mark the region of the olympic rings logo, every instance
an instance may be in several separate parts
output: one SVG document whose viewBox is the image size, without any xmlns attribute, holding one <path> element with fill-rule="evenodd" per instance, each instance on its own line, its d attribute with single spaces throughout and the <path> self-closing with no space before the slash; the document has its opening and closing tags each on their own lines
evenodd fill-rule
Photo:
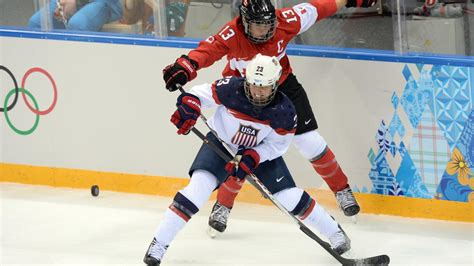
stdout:
<svg viewBox="0 0 474 266">
<path fill-rule="evenodd" d="M 14 84 L 14 88 L 7 93 L 3 103 L 2 107 L 0 107 L 0 112 L 3 112 L 7 123 L 12 130 L 18 134 L 23 135 L 28 135 L 34 132 L 38 126 L 39 122 L 39 117 L 45 115 L 49 114 L 54 108 L 57 102 L 58 95 L 57 90 L 56 84 L 52 76 L 47 71 L 43 69 L 38 67 L 30 68 L 24 75 L 21 81 L 21 87 L 19 87 L 16 79 L 12 72 L 6 67 L 0 64 L 0 72 L 4 71 L 9 75 L 12 80 Z M 40 110 L 37 102 L 35 98 L 26 88 L 26 82 L 29 76 L 36 72 L 41 73 L 47 77 L 51 83 L 53 88 L 53 101 L 49 107 L 44 110 Z M 9 112 L 16 106 L 20 93 L 22 94 L 22 98 L 29 109 L 36 115 L 34 124 L 31 128 L 27 130 L 23 130 L 19 129 L 13 125 L 9 116 Z M 13 101 L 9 105 L 8 102 L 13 95 L 14 97 Z M 28 99 L 28 98 L 32 100 L 33 106 Z"/>
</svg>

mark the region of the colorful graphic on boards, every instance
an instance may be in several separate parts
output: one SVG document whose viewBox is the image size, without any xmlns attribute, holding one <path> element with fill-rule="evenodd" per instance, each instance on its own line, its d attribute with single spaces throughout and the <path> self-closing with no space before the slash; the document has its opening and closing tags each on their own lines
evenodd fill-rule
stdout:
<svg viewBox="0 0 474 266">
<path fill-rule="evenodd" d="M 383 119 L 376 134 L 377 147 L 370 149 L 368 156 L 371 166 L 369 177 L 373 185 L 371 193 L 390 195 L 401 195 L 420 198 L 432 198 L 456 201 L 474 201 L 474 178 L 472 170 L 474 155 L 474 68 L 446 66 L 414 65 L 405 65 L 402 72 L 406 82 L 405 87 L 400 96 L 394 91 L 390 100 L 392 106 L 394 110 L 391 120 L 387 125 Z"/>
</svg>

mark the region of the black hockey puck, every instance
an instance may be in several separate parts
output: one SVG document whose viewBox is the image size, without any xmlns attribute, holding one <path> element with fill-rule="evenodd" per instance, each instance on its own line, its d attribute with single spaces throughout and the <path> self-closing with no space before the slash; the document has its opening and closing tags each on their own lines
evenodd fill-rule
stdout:
<svg viewBox="0 0 474 266">
<path fill-rule="evenodd" d="M 97 185 L 93 185 L 92 187 L 91 185 L 91 192 L 92 196 L 97 197 L 99 194 L 99 187 Z"/>
</svg>

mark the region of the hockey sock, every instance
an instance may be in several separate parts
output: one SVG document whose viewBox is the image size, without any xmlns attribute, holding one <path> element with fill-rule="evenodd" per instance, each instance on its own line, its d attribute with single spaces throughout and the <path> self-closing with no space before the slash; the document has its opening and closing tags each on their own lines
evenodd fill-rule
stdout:
<svg viewBox="0 0 474 266">
<path fill-rule="evenodd" d="M 294 187 L 275 193 L 275 196 L 282 205 L 294 215 L 301 219 L 309 226 L 319 231 L 324 236 L 328 238 L 339 230 L 338 223 L 318 204 L 311 197 L 307 192 L 302 189 L 297 187 Z"/>
<path fill-rule="evenodd" d="M 321 175 L 332 191 L 335 192 L 342 190 L 347 186 L 347 178 L 341 169 L 335 158 L 334 154 L 332 152 L 328 147 L 326 142 L 322 136 L 315 130 L 296 135 L 293 142 L 301 154 L 310 161 L 313 167 L 319 175 Z"/>
<path fill-rule="evenodd" d="M 310 198 L 311 203 L 309 204 L 309 208 L 302 212 L 304 213 L 300 217 L 306 224 L 318 230 L 324 237 L 328 238 L 336 233 L 339 229 L 338 224 L 320 205 L 315 203 L 314 199 Z"/>
<path fill-rule="evenodd" d="M 183 189 L 177 192 L 172 203 L 166 211 L 162 222 L 155 233 L 155 237 L 158 242 L 165 246 L 169 245 L 176 235 L 186 224 L 192 216 L 198 212 L 202 205 L 206 203 L 210 196 L 210 195 L 217 185 L 217 179 L 209 172 L 202 170 L 196 170 L 193 174 L 190 183 Z"/>
<path fill-rule="evenodd" d="M 175 196 L 173 202 L 166 211 L 164 217 L 163 221 L 160 225 L 155 234 L 155 237 L 158 242 L 165 246 L 169 245 L 176 235 L 185 225 L 194 214 L 198 212 L 199 209 L 189 200 L 179 192 Z"/>
<path fill-rule="evenodd" d="M 168 208 L 166 211 L 162 222 L 155 232 L 155 237 L 157 241 L 164 246 L 168 246 L 175 237 L 180 230 L 186 225 L 186 221 L 177 214 Z"/>
<path fill-rule="evenodd" d="M 229 208 L 232 208 L 235 200 L 245 181 L 245 179 L 240 180 L 240 179 L 234 176 L 231 176 L 219 187 L 217 195 L 217 200 L 220 204 L 225 206 Z"/>
<path fill-rule="evenodd" d="M 291 213 L 298 217 L 310 226 L 320 231 L 321 234 L 328 238 L 339 230 L 337 222 L 318 204 L 316 204 L 315 200 L 310 197 L 308 193 L 304 191 L 298 203 Z"/>
<path fill-rule="evenodd" d="M 334 192 L 339 191 L 347 187 L 348 181 L 346 176 L 340 167 L 333 153 L 329 147 L 325 147 L 327 148 L 318 156 L 315 159 L 311 160 L 311 164 L 318 174 L 322 176 L 324 181 L 328 184 L 329 188 Z"/>
</svg>

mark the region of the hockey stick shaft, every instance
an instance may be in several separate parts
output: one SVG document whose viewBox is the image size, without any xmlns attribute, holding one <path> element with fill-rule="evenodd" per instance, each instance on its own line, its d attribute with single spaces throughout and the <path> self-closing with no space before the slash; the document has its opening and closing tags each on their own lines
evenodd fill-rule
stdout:
<svg viewBox="0 0 474 266">
<path fill-rule="evenodd" d="M 259 179 L 255 174 L 252 173 L 246 176 L 246 179 L 269 200 L 279 209 L 293 220 L 299 227 L 299 229 L 309 237 L 314 240 L 343 265 L 384 265 L 389 263 L 389 259 L 387 255 L 383 255 L 362 259 L 347 259 L 338 254 L 331 248 L 330 244 L 324 241 L 319 237 L 298 218 L 281 205 L 278 201 Z M 214 143 L 208 140 L 206 136 L 196 128 L 194 127 L 190 130 L 196 135 L 223 159 L 227 162 L 234 160 L 236 160 L 227 154 L 218 146 Z M 211 128 L 207 122 L 207 118 L 202 114 L 199 116 L 206 126 L 218 140 L 230 155 L 234 153 L 227 143 L 220 139 L 216 132 Z M 185 92 L 181 85 L 178 84 L 177 87 L 181 93 Z"/>
</svg>

